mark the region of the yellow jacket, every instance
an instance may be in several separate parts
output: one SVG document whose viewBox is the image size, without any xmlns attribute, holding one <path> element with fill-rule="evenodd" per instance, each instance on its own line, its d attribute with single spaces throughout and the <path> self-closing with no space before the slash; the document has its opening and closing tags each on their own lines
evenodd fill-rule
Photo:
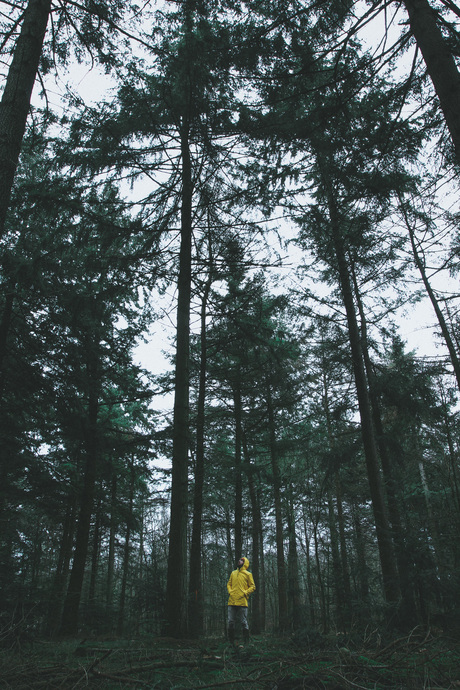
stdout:
<svg viewBox="0 0 460 690">
<path fill-rule="evenodd" d="M 231 572 L 229 580 L 227 584 L 227 588 L 229 595 L 228 605 L 247 607 L 249 595 L 254 592 L 256 588 L 252 574 L 247 569 L 249 565 L 249 560 L 245 558 L 242 567 Z"/>
</svg>

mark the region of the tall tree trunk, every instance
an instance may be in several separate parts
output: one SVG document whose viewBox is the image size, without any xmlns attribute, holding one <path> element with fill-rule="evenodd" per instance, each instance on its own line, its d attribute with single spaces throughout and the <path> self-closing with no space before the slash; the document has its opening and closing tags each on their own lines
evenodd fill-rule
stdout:
<svg viewBox="0 0 460 690">
<path fill-rule="evenodd" d="M 57 566 L 53 580 L 47 624 L 47 630 L 50 635 L 54 635 L 58 632 L 66 584 L 69 572 L 69 568 L 72 552 L 72 546 L 75 527 L 75 522 L 76 500 L 75 496 L 69 495 L 67 505 L 63 526 Z"/>
<path fill-rule="evenodd" d="M 138 576 L 139 582 L 143 582 L 144 572 L 144 556 L 145 526 L 145 506 L 144 497 L 142 497 L 142 502 L 140 508 L 140 525 L 139 540 L 138 563 Z"/>
<path fill-rule="evenodd" d="M 188 499 L 189 402 L 190 313 L 191 293 L 192 225 L 192 190 L 191 159 L 188 122 L 185 117 L 180 131 L 182 167 L 181 243 L 180 249 L 178 286 L 176 358 L 175 367 L 175 384 L 171 496 L 169 544 L 167 579 L 166 608 L 166 632 L 172 636 L 182 636 L 186 630 L 186 574 Z"/>
<path fill-rule="evenodd" d="M 90 362 L 89 380 L 94 381 L 94 387 L 90 388 L 86 437 L 86 463 L 83 490 L 80 500 L 80 510 L 77 531 L 73 563 L 66 598 L 64 604 L 60 631 L 62 635 L 76 635 L 78 628 L 78 615 L 89 543 L 89 538 L 98 460 L 97 418 L 98 414 L 97 375 L 97 362 Z"/>
<path fill-rule="evenodd" d="M 349 581 L 347 569 L 343 567 L 346 562 L 346 554 L 345 539 L 340 540 L 341 529 L 343 533 L 343 522 L 341 498 L 337 495 L 337 513 L 340 513 L 342 520 L 338 530 L 332 495 L 332 486 L 328 489 L 327 496 L 332 557 L 337 606 L 338 622 L 340 629 L 344 629 L 349 620 L 350 608 L 350 598 L 347 594 L 347 586 L 349 588 Z M 323 367 L 323 391 L 324 411 L 326 419 L 327 430 L 331 451 L 336 447 L 330 412 L 329 399 L 329 391 L 325 367 Z M 331 467 L 330 476 L 331 485 L 335 477 L 336 487 L 339 487 L 338 471 Z M 339 549 L 339 543 L 342 543 L 342 549 Z"/>
<path fill-rule="evenodd" d="M 234 535 L 235 551 L 235 560 L 238 560 L 242 554 L 242 546 L 243 542 L 242 537 L 243 501 L 242 492 L 242 419 L 242 410 L 241 393 L 239 385 L 239 372 L 237 372 L 236 379 L 233 390 L 235 429 L 235 465 L 234 469 L 235 475 L 235 507 L 234 511 L 235 523 Z"/>
<path fill-rule="evenodd" d="M 288 596 L 290 617 L 293 630 L 298 630 L 301 626 L 303 622 L 302 617 L 302 609 L 300 592 L 299 571 L 299 566 L 297 544 L 297 539 L 295 525 L 295 512 L 292 500 L 291 498 L 288 510 L 288 525 L 289 541 L 288 564 Z M 291 488 L 291 496 L 292 494 L 292 486 Z"/>
<path fill-rule="evenodd" d="M 96 585 L 98 566 L 99 562 L 101 533 L 101 500 L 99 500 L 96 511 L 96 516 L 94 529 L 91 562 L 91 571 L 88 598 L 89 607 L 94 606 L 96 595 Z"/>
<path fill-rule="evenodd" d="M 106 602 L 108 614 L 110 615 L 113 602 L 114 569 L 115 561 L 115 547 L 116 525 L 116 519 L 115 515 L 116 511 L 117 491 L 117 478 L 112 461 L 111 468 L 112 475 L 111 480 L 111 500 L 109 538 L 108 560 L 107 567 L 107 591 Z"/>
<path fill-rule="evenodd" d="M 8 336 L 13 314 L 13 309 L 15 297 L 14 288 L 10 288 L 5 291 L 4 297 L 5 301 L 3 307 L 2 317 L 0 321 L 0 400 L 2 400 L 5 387 L 5 371 L 4 362 L 8 348 Z M 6 478 L 5 474 L 8 464 L 2 461 L 1 466 L 1 473 L 0 478 L 2 486 L 6 486 Z"/>
<path fill-rule="evenodd" d="M 314 626 L 316 620 L 315 607 L 315 603 L 313 591 L 312 571 L 311 567 L 310 544 L 310 538 L 307 526 L 307 516 L 304 511 L 303 516 L 303 522 L 305 542 L 306 575 L 306 585 L 308 596 L 308 605 L 311 625 Z"/>
<path fill-rule="evenodd" d="M 351 590 L 350 573 L 348 563 L 348 555 L 346 537 L 345 522 L 342 498 L 342 487 L 339 472 L 335 472 L 335 479 L 337 510 L 337 518 L 339 537 L 340 551 L 340 555 L 342 570 L 344 602 L 345 613 L 347 622 L 350 623 L 351 613 L 351 600 L 352 602 Z"/>
<path fill-rule="evenodd" d="M 317 574 L 319 591 L 321 618 L 322 632 L 326 634 L 329 629 L 329 623 L 327 614 L 326 599 L 324 581 L 319 554 L 318 531 L 318 516 L 314 523 L 313 531 L 314 543 L 315 559 L 317 570 Z"/>
<path fill-rule="evenodd" d="M 404 216 L 410 239 L 415 263 L 420 273 L 424 285 L 434 310 L 445 342 L 448 350 L 456 379 L 458 388 L 460 391 L 460 360 L 448 326 L 431 285 L 427 275 L 424 263 L 417 248 L 414 229 L 408 217 L 402 200 L 400 205 Z M 460 118 L 458 124 L 460 130 Z"/>
<path fill-rule="evenodd" d="M 264 617 L 262 613 L 263 596 L 263 592 L 261 572 L 261 549 L 263 549 L 262 536 L 262 522 L 259 503 L 256 490 L 254 478 L 254 473 L 250 458 L 249 450 L 245 434 L 243 432 L 243 441 L 244 469 L 246 474 L 248 485 L 251 507 L 251 516 L 252 552 L 250 561 L 250 565 L 256 586 L 256 590 L 251 597 L 251 613 L 252 615 L 251 628 L 254 634 L 260 634 L 264 629 L 262 621 Z"/>
<path fill-rule="evenodd" d="M 460 163 L 460 75 L 455 60 L 438 24 L 436 13 L 427 0 L 402 0 L 408 13 L 411 30 L 424 59 L 428 73 L 430 77 L 439 100 L 452 141 L 458 163 Z"/>
<path fill-rule="evenodd" d="M 254 485 L 254 478 L 250 475 L 248 482 L 250 496 L 252 517 L 252 541 L 251 564 L 251 569 L 256 586 L 256 590 L 252 596 L 251 606 L 252 618 L 251 628 L 254 634 L 260 634 L 264 629 L 262 621 L 264 617 L 262 612 L 263 596 L 261 569 L 261 554 L 260 550 L 262 534 L 262 528 L 260 510 L 260 506 L 257 497 Z"/>
<path fill-rule="evenodd" d="M 411 573 L 413 567 L 410 558 L 398 503 L 399 485 L 394 475 L 394 470 L 386 444 L 379 399 L 376 393 L 375 377 L 368 347 L 367 322 L 355 272 L 352 262 L 350 260 L 355 296 L 360 317 L 362 350 L 369 387 L 369 393 L 372 410 L 372 416 L 377 439 L 384 480 L 384 484 L 387 500 L 389 519 L 392 529 L 392 538 L 394 545 L 400 585 L 401 599 L 399 610 L 399 622 L 402 626 L 413 627 L 417 622 L 417 617 Z"/>
<path fill-rule="evenodd" d="M 322 180 L 326 191 L 329 211 L 330 223 L 337 265 L 340 287 L 346 313 L 355 382 L 361 423 L 361 430 L 369 485 L 377 537 L 385 600 L 393 605 L 400 599 L 399 581 L 384 495 L 372 417 L 372 413 L 364 366 L 361 343 L 350 278 L 341 229 L 339 214 L 328 172 L 324 165 L 321 154 L 317 154 L 317 159 L 322 175 Z"/>
<path fill-rule="evenodd" d="M 327 499 L 329 523 L 330 544 L 332 559 L 332 567 L 335 595 L 337 619 L 336 622 L 340 629 L 344 631 L 345 623 L 345 616 L 344 609 L 345 605 L 343 587 L 343 580 L 341 562 L 339 548 L 339 538 L 336 519 L 331 489 L 327 490 Z"/>
<path fill-rule="evenodd" d="M 278 605 L 279 629 L 281 633 L 287 631 L 288 627 L 287 584 L 286 568 L 284 550 L 283 520 L 282 513 L 281 486 L 281 479 L 278 456 L 278 450 L 276 436 L 276 427 L 270 381 L 267 381 L 266 390 L 266 397 L 268 416 L 271 464 L 273 477 L 273 488 L 275 515 L 276 549 L 277 570 L 278 584 Z"/>
<path fill-rule="evenodd" d="M 423 457 L 421 457 L 418 464 L 427 513 L 428 521 L 428 525 L 430 536 L 429 543 L 432 557 L 436 566 L 437 576 L 441 579 L 441 583 L 444 579 L 444 570 L 443 563 L 445 563 L 445 559 L 441 545 L 441 540 L 432 507 L 431 494 L 426 475 Z"/>
<path fill-rule="evenodd" d="M 226 541 L 227 563 L 227 570 L 232 571 L 234 568 L 234 558 L 232 544 L 232 522 L 229 509 L 227 506 L 225 509 L 225 529 Z"/>
<path fill-rule="evenodd" d="M 0 105 L 0 237 L 4 235 L 5 222 L 15 175 L 26 125 L 33 88 L 38 70 L 49 16 L 51 11 L 51 0 L 29 0 L 23 16 L 21 31 L 17 40 L 7 78 Z"/>
<path fill-rule="evenodd" d="M 449 459 L 448 464 L 448 474 L 452 489 L 452 493 L 457 514 L 456 523 L 460 525 L 459 521 L 460 515 L 460 493 L 459 484 L 457 476 L 458 469 L 457 466 L 457 455 L 454 444 L 454 440 L 452 434 L 452 420 L 448 412 L 448 405 L 444 390 L 441 388 L 441 400 L 442 402 L 440 407 L 441 413 L 442 425 L 446 437 L 447 445 L 449 451 L 448 456 Z"/>
<path fill-rule="evenodd" d="M 259 564 L 259 582 L 257 586 L 259 591 L 259 600 L 260 604 L 259 608 L 260 616 L 260 626 L 261 632 L 264 632 L 266 628 L 266 580 L 265 571 L 264 542 L 264 533 L 261 512 L 261 504 L 260 489 L 257 492 L 258 520 L 258 526 L 257 530 L 258 536 Z"/>
<path fill-rule="evenodd" d="M 369 583 L 365 544 L 361 520 L 357 507 L 353 504 L 352 511 L 352 516 L 354 528 L 356 554 L 357 558 L 357 565 L 356 569 L 359 588 L 358 589 L 358 594 L 362 608 L 361 613 L 363 618 L 368 615 L 369 592 Z"/>
<path fill-rule="evenodd" d="M 131 527 L 133 520 L 134 487 L 135 481 L 135 477 L 134 460 L 131 458 L 130 467 L 130 476 L 129 499 L 128 512 L 126 524 L 125 541 L 123 552 L 123 563 L 121 587 L 118 614 L 117 629 L 117 633 L 120 637 L 123 632 L 126 594 L 129 566 Z"/>
<path fill-rule="evenodd" d="M 201 306 L 201 342 L 199 384 L 197 408 L 196 437 L 196 451 L 193 502 L 193 514 L 190 557 L 188 616 L 189 633 L 194 637 L 202 635 L 204 622 L 202 580 L 202 525 L 204 474 L 204 444 L 207 350 L 206 322 L 208 298 L 213 280 L 212 271 L 210 266 L 208 278 L 203 291 Z"/>
</svg>

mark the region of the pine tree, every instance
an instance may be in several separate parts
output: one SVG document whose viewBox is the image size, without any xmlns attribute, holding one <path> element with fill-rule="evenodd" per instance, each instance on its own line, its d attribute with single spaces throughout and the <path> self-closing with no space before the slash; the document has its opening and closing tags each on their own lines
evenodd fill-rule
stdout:
<svg viewBox="0 0 460 690">
<path fill-rule="evenodd" d="M 21 6 L 14 7 L 13 28 L 5 32 L 5 46 L 16 32 L 15 23 L 21 27 L 18 37 L 11 50 L 12 56 L 0 104 L 0 236 L 2 238 L 14 180 L 31 103 L 32 93 L 40 68 L 46 72 L 54 62 L 61 60 L 65 61 L 73 51 L 81 58 L 81 53 L 87 51 L 93 60 L 95 53 L 107 69 L 116 62 L 114 46 L 109 37 L 118 28 L 117 24 L 125 7 L 120 0 L 109 3 L 101 0 L 74 5 L 65 2 L 56 16 L 53 26 L 54 34 L 49 46 L 45 42 L 46 31 L 52 8 L 51 0 L 27 0 L 24 11 Z M 68 35 L 62 36 L 69 29 L 73 42 L 69 43 Z"/>
</svg>

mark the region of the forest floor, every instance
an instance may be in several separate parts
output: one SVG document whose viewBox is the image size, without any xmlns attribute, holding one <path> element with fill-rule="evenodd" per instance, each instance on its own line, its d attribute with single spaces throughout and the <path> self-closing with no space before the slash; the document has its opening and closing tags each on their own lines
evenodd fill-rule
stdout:
<svg viewBox="0 0 460 690">
<path fill-rule="evenodd" d="M 460 688 L 460 640 L 416 629 L 407 635 L 383 644 L 375 633 L 359 644 L 350 645 L 350 640 L 314 637 L 306 633 L 290 638 L 279 638 L 269 635 L 253 637 L 247 647 L 233 647 L 222 639 L 178 640 L 163 637 L 138 640 L 114 639 L 97 639 L 54 641 L 35 641 L 19 648 L 0 651 L 0 689 L 42 690 L 93 688 L 103 690 L 118 690 L 122 688 L 144 688 L 164 690 L 227 689 L 241 685 L 244 689 L 297 690 L 304 688 L 317 690 L 449 689 Z"/>
</svg>

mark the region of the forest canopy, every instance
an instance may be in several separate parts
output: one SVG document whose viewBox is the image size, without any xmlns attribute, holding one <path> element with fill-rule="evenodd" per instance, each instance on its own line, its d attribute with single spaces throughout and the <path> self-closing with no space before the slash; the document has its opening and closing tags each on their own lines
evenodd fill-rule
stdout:
<svg viewBox="0 0 460 690">
<path fill-rule="evenodd" d="M 410 0 L 382 3 L 329 0 L 175 0 L 140 4 L 99 0 L 1 0 L 0 205 L 0 587 L 2 594 L 0 641 L 9 640 L 19 621 L 32 635 L 165 634 L 176 637 L 226 634 L 227 580 L 241 555 L 247 556 L 256 586 L 249 605 L 251 632 L 326 634 L 380 626 L 401 631 L 434 624 L 455 633 L 458 627 L 460 581 L 459 392 L 460 387 L 459 252 L 460 77 L 458 72 L 460 7 L 448 0 Z"/>
</svg>

